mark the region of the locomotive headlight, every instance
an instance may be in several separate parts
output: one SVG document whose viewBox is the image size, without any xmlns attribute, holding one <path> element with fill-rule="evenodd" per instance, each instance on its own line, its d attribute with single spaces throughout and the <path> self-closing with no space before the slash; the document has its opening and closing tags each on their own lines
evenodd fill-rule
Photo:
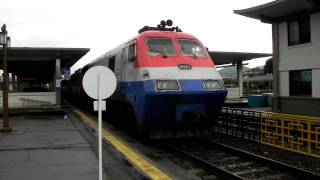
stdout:
<svg viewBox="0 0 320 180">
<path fill-rule="evenodd" d="M 222 87 L 221 83 L 219 82 L 221 81 L 215 80 L 204 80 L 204 84 L 206 88 L 207 89 L 211 90 L 216 89 L 221 89 Z"/>
<path fill-rule="evenodd" d="M 156 80 L 156 86 L 157 90 L 179 90 L 179 88 L 178 81 L 176 80 Z"/>
</svg>

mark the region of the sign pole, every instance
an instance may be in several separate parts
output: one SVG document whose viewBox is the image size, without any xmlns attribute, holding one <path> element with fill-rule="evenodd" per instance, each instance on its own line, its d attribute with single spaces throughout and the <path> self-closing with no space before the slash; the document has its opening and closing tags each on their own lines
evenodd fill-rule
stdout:
<svg viewBox="0 0 320 180">
<path fill-rule="evenodd" d="M 102 156 L 102 113 L 106 108 L 106 102 L 104 101 L 103 100 L 111 96 L 114 92 L 116 90 L 117 82 L 116 78 L 112 70 L 104 66 L 94 66 L 87 70 L 82 80 L 82 83 L 84 91 L 86 92 L 88 96 L 98 101 L 94 101 L 93 106 L 94 111 L 98 111 L 98 170 L 99 168 L 98 176 L 98 180 L 102 180 L 103 175 Z"/>
<path fill-rule="evenodd" d="M 98 137 L 99 149 L 99 180 L 102 180 L 102 111 L 101 104 L 102 106 L 101 97 L 101 74 L 99 74 L 98 77 L 98 125 L 99 133 Z"/>
</svg>

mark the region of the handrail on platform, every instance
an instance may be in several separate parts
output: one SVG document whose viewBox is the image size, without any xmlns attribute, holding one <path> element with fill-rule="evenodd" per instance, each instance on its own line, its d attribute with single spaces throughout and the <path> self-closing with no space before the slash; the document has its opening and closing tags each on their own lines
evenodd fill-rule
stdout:
<svg viewBox="0 0 320 180">
<path fill-rule="evenodd" d="M 320 158 L 320 117 L 307 116 L 268 112 L 263 112 L 240 109 L 223 107 L 214 122 L 214 132 L 232 136 L 252 141 L 259 142 L 263 144 L 298 153 L 313 157 Z"/>
<path fill-rule="evenodd" d="M 320 117 L 304 116 L 279 113 L 267 112 L 263 112 L 261 118 L 261 142 L 264 144 L 298 153 L 306 155 L 313 157 L 320 158 Z"/>
</svg>

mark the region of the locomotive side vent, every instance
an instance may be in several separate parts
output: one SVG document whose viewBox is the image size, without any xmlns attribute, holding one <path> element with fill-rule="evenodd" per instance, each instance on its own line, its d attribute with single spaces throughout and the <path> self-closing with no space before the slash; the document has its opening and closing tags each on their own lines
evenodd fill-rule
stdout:
<svg viewBox="0 0 320 180">
<path fill-rule="evenodd" d="M 168 19 L 167 21 L 162 20 L 161 19 L 160 24 L 156 25 L 158 26 L 156 27 L 145 26 L 138 31 L 139 34 L 146 31 L 156 30 L 157 31 L 163 31 L 182 32 L 182 31 L 178 26 L 174 27 L 171 27 L 173 24 L 172 20 Z M 167 26 L 169 27 L 166 27 Z"/>
</svg>

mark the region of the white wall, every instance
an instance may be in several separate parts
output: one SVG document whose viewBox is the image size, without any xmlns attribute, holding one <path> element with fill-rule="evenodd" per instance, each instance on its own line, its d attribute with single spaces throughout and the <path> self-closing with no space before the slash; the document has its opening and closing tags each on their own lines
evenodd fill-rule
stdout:
<svg viewBox="0 0 320 180">
<path fill-rule="evenodd" d="M 287 71 L 283 72 L 280 72 L 279 75 L 279 80 L 280 92 L 280 96 L 289 96 L 289 72 Z"/>
<path fill-rule="evenodd" d="M 317 13 L 310 15 L 311 37 L 311 43 L 304 44 L 293 46 L 288 47 L 287 22 L 283 22 L 279 24 L 278 28 L 279 38 L 279 70 L 280 96 L 289 96 L 289 70 L 295 70 L 312 69 L 312 97 L 320 97 L 320 13 Z"/>
<path fill-rule="evenodd" d="M 312 85 L 312 91 L 313 97 L 320 97 L 320 69 L 314 69 L 312 72 L 312 78 L 313 76 L 312 82 L 313 80 Z M 319 64 L 320 62 L 320 56 L 319 58 Z"/>
<path fill-rule="evenodd" d="M 239 99 L 240 97 L 240 89 L 238 88 L 227 88 L 228 93 L 226 98 L 229 99 Z"/>
<path fill-rule="evenodd" d="M 320 13 L 317 13 L 310 16 L 311 34 L 311 43 L 294 46 L 288 46 L 287 26 L 287 22 L 283 22 L 279 24 L 279 71 L 293 70 L 304 69 L 309 69 L 320 68 Z"/>
<path fill-rule="evenodd" d="M 9 93 L 8 101 L 9 107 L 10 108 L 31 108 L 29 107 L 36 108 L 46 108 L 51 107 L 56 105 L 56 93 L 54 92 L 22 92 L 20 93 Z M 0 108 L 2 108 L 2 92 L 1 90 L 0 101 Z"/>
</svg>

